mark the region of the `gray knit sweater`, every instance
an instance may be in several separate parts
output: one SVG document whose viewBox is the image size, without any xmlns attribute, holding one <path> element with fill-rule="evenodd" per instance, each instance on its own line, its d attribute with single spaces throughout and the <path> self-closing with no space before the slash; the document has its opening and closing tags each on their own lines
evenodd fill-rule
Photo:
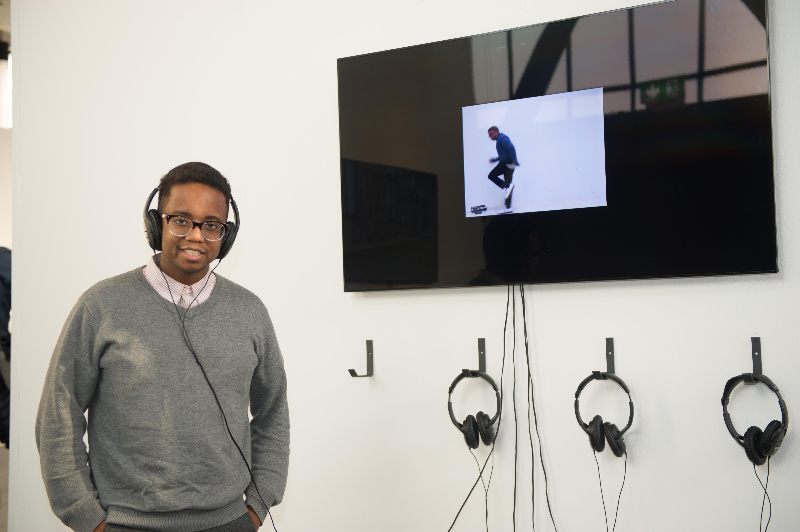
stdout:
<svg viewBox="0 0 800 532">
<path fill-rule="evenodd" d="M 66 322 L 49 365 L 36 421 L 36 438 L 44 481 L 53 512 L 68 526 L 77 532 L 90 532 L 103 520 L 128 527 L 180 532 L 191 532 L 224 524 L 247 512 L 242 494 L 263 521 L 268 507 L 281 502 L 287 478 L 289 449 L 289 421 L 283 360 L 267 310 L 256 295 L 220 276 L 209 299 L 188 311 L 185 324 L 192 344 L 224 410 L 231 431 L 251 466 L 263 503 L 250 480 L 247 468 L 226 430 L 223 417 L 197 362 L 183 340 L 175 307 L 156 293 L 138 269 L 98 283 L 81 296 Z M 88 453 L 83 443 L 88 408 Z M 254 418 L 248 422 L 248 405 Z"/>
</svg>

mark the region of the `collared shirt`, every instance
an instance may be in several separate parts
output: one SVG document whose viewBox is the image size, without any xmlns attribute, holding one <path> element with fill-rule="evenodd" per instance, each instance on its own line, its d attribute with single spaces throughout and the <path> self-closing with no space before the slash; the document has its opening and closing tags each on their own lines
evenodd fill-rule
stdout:
<svg viewBox="0 0 800 532">
<path fill-rule="evenodd" d="M 209 270 L 203 278 L 191 285 L 185 285 L 164 274 L 160 268 L 161 254 L 155 254 L 143 268 L 143 273 L 148 282 L 163 298 L 187 309 L 189 305 L 196 306 L 206 301 L 211 294 L 216 284 L 216 276 Z"/>
</svg>

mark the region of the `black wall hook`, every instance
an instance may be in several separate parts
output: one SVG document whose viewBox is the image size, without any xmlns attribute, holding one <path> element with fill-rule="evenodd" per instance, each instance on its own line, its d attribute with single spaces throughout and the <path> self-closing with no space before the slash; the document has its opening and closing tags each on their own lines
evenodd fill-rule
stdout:
<svg viewBox="0 0 800 532">
<path fill-rule="evenodd" d="M 474 372 L 477 371 L 482 373 L 486 373 L 486 357 L 485 338 L 478 338 L 478 348 L 479 364 L 478 370 L 462 369 L 462 372 L 466 374 L 467 376 L 474 377 Z"/>
<path fill-rule="evenodd" d="M 607 374 L 612 376 L 616 375 L 615 374 L 614 347 L 613 338 L 606 338 L 606 354 L 607 370 L 606 372 L 596 371 L 591 371 L 595 379 L 600 380 L 604 380 L 609 377 L 604 376 Z"/>
<path fill-rule="evenodd" d="M 762 375 L 762 354 L 760 337 L 751 337 L 752 352 L 753 370 L 752 375 L 758 376 Z M 745 385 L 751 385 L 756 384 L 757 381 L 750 377 L 746 377 L 744 381 Z"/>
<path fill-rule="evenodd" d="M 607 369 L 607 373 L 615 374 L 614 351 L 614 345 L 613 338 L 606 338 L 606 351 Z"/>
<path fill-rule="evenodd" d="M 358 375 L 354 369 L 350 369 L 348 370 L 352 378 L 353 377 L 369 377 L 373 376 L 373 340 L 366 340 L 367 360 L 367 371 L 365 375 Z"/>
</svg>

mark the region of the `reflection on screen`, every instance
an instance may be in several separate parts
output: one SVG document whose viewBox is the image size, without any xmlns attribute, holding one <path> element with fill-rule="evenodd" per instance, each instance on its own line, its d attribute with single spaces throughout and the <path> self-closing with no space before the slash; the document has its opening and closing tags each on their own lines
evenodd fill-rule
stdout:
<svg viewBox="0 0 800 532">
<path fill-rule="evenodd" d="M 765 44 L 765 9 L 763 3 L 737 0 L 680 0 L 637 9 L 623 10 L 546 25 L 540 25 L 472 37 L 473 84 L 477 103 L 481 103 L 599 87 L 605 88 L 604 111 L 608 114 L 766 94 L 768 90 L 767 50 Z"/>
</svg>

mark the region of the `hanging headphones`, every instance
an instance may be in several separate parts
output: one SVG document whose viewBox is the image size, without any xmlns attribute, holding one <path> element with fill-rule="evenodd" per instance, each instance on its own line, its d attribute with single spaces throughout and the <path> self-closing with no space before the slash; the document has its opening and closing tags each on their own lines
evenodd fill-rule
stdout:
<svg viewBox="0 0 800 532">
<path fill-rule="evenodd" d="M 581 382 L 575 394 L 575 401 L 574 405 L 576 418 L 580 426 L 588 435 L 592 449 L 597 452 L 604 451 L 606 439 L 615 456 L 620 457 L 627 452 L 623 436 L 626 431 L 631 427 L 634 415 L 634 408 L 628 387 L 622 380 L 613 373 L 595 371 Z M 579 396 L 588 383 L 595 380 L 611 380 L 617 383 L 626 393 L 629 399 L 629 417 L 627 425 L 620 431 L 615 424 L 603 421 L 602 416 L 596 415 L 588 425 L 581 418 L 579 406 Z"/>
<path fill-rule="evenodd" d="M 497 385 L 489 375 L 483 372 L 465 369 L 458 375 L 450 386 L 448 394 L 448 410 L 451 421 L 456 427 L 464 435 L 465 441 L 469 448 L 474 449 L 479 446 L 479 436 L 485 445 L 489 445 L 494 441 L 495 435 L 493 425 L 499 416 L 502 408 L 500 396 Z M 451 399 L 453 391 L 459 382 L 465 378 L 475 378 L 478 377 L 482 379 L 491 385 L 495 392 L 497 402 L 495 415 L 491 418 L 483 412 L 479 411 L 476 416 L 468 415 L 462 424 L 457 422 L 454 415 Z"/>
<path fill-rule="evenodd" d="M 767 459 L 775 454 L 782 443 L 788 428 L 788 409 L 777 387 L 769 378 L 762 374 L 747 373 L 732 378 L 726 383 L 722 399 L 723 415 L 724 421 L 731 435 L 744 449 L 747 457 L 755 465 L 763 465 Z M 743 436 L 738 433 L 734 427 L 727 408 L 732 391 L 740 382 L 759 382 L 770 388 L 777 397 L 782 417 L 781 421 L 771 420 L 762 433 L 760 427 L 753 426 L 749 427 Z"/>
<path fill-rule="evenodd" d="M 155 209 L 149 209 L 150 204 L 159 190 L 157 186 L 151 193 L 148 198 L 144 210 L 143 217 L 146 236 L 149 247 L 157 251 L 161 251 L 162 247 L 162 234 L 161 213 Z M 234 213 L 235 222 L 225 222 L 226 229 L 225 234 L 222 239 L 220 250 L 216 258 L 221 260 L 225 257 L 232 247 L 236 238 L 240 225 L 239 212 L 236 203 L 231 196 L 230 203 Z"/>
</svg>

